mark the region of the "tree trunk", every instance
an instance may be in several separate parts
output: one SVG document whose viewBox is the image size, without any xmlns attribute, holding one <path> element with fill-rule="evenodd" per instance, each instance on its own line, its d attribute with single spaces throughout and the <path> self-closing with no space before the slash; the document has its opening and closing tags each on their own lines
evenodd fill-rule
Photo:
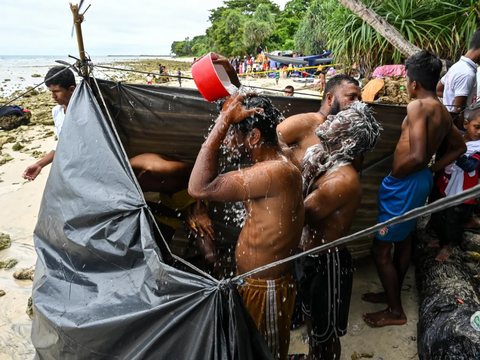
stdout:
<svg viewBox="0 0 480 360">
<path fill-rule="evenodd" d="M 343 5 L 349 9 L 370 25 L 384 37 L 389 42 L 405 56 L 408 57 L 421 50 L 407 40 L 390 24 L 359 0 L 337 0 Z"/>
</svg>

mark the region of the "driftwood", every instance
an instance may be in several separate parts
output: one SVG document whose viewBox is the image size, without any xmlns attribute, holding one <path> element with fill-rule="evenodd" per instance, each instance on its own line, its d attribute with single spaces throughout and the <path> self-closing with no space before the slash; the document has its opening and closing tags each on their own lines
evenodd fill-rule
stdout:
<svg viewBox="0 0 480 360">
<path fill-rule="evenodd" d="M 480 303 L 477 285 L 464 261 L 466 254 L 460 249 L 456 247 L 452 257 L 443 263 L 435 260 L 439 249 L 429 248 L 426 244 L 426 240 L 433 240 L 422 229 L 417 232 L 417 237 L 425 241 L 419 245 L 416 260 L 416 277 L 421 301 L 420 303 L 418 329 L 418 353 L 421 360 L 465 360 L 480 359 L 480 331 L 476 331 L 470 324 L 470 318 L 475 312 L 480 310 Z"/>
</svg>

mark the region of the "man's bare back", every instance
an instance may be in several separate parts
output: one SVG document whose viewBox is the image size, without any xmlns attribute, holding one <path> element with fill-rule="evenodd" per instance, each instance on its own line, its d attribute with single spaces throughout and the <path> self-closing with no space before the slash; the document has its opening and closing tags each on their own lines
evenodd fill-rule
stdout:
<svg viewBox="0 0 480 360">
<path fill-rule="evenodd" d="M 313 188 L 305 199 L 305 225 L 302 236 L 300 248 L 304 250 L 308 250 L 333 241 L 347 235 L 353 222 L 354 216 L 360 204 L 362 193 L 358 174 L 351 164 L 344 166 L 340 166 L 330 170 L 328 173 L 318 179 L 312 187 Z"/>
<path fill-rule="evenodd" d="M 302 179 L 300 171 L 282 156 L 275 160 L 261 162 L 248 169 L 249 174 L 244 184 L 247 197 L 245 204 L 247 215 L 244 226 L 239 237 L 236 250 L 237 273 L 241 274 L 259 267 L 295 254 L 304 223 L 304 211 L 302 191 Z M 248 188 L 256 186 L 254 177 L 268 177 L 271 182 L 268 196 L 256 198 L 248 198 Z M 254 275 L 253 278 L 270 279 L 278 279 L 291 271 L 291 264 L 287 263 Z"/>
<path fill-rule="evenodd" d="M 423 169 L 428 163 L 437 150 L 444 139 L 451 130 L 453 122 L 449 113 L 437 98 L 427 98 L 420 100 L 416 100 L 408 105 L 407 110 L 408 114 L 402 125 L 402 132 L 394 154 L 392 177 L 402 178 Z M 415 166 L 409 168 L 405 165 L 409 158 L 413 158 L 419 160 Z"/>
</svg>

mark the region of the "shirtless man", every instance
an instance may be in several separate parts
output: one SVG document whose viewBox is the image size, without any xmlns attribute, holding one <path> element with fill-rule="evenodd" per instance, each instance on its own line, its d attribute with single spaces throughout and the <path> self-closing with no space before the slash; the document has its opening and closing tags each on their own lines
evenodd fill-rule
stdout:
<svg viewBox="0 0 480 360">
<path fill-rule="evenodd" d="M 194 236 L 196 240 L 197 246 L 209 264 L 214 265 L 216 260 L 214 241 L 214 233 L 205 203 L 190 196 L 187 189 L 190 176 L 194 163 L 169 160 L 163 156 L 153 153 L 145 153 L 129 159 L 148 205 L 154 214 L 157 223 L 167 244 L 171 242 L 177 228 L 185 224 Z M 162 241 L 156 241 L 162 250 L 164 246 Z"/>
<path fill-rule="evenodd" d="M 319 140 L 315 133 L 316 128 L 325 121 L 328 115 L 335 115 L 342 110 L 348 105 L 355 101 L 361 100 L 361 92 L 358 81 L 346 75 L 336 75 L 329 80 L 325 89 L 325 95 L 320 110 L 315 113 L 307 113 L 295 115 L 288 118 L 276 127 L 279 139 L 292 149 L 297 160 L 301 163 L 306 150 L 313 145 L 319 144 Z"/>
<path fill-rule="evenodd" d="M 189 193 L 196 198 L 217 201 L 244 201 L 247 213 L 245 224 L 240 234 L 235 254 L 236 258 L 237 273 L 242 274 L 259 267 L 287 257 L 294 254 L 299 244 L 304 222 L 304 214 L 301 173 L 279 146 L 276 131 L 276 127 L 282 116 L 267 98 L 260 96 L 246 97 L 236 94 L 227 99 L 212 131 L 203 145 L 196 161 L 189 183 Z M 246 306 L 275 358 L 284 360 L 287 356 L 290 337 L 290 322 L 295 296 L 295 285 L 290 262 L 258 273 L 247 279 L 244 287 L 238 288 Z M 251 161 L 254 165 L 248 168 L 219 175 L 219 159 L 223 142 L 229 150 L 231 157 L 239 156 Z"/>
<path fill-rule="evenodd" d="M 356 212 L 360 204 L 362 193 L 359 176 L 352 164 L 352 160 L 365 152 L 374 148 L 381 130 L 380 126 L 364 103 L 355 102 L 334 116 L 328 116 L 326 121 L 318 127 L 315 133 L 322 143 L 310 147 L 306 152 L 302 166 L 304 182 L 305 225 L 300 246 L 303 252 L 338 239 L 348 234 Z M 346 247 L 342 246 L 320 254 L 311 255 L 298 259 L 295 266 L 299 292 L 302 300 L 302 309 L 305 314 L 309 337 L 309 351 L 308 360 L 332 360 L 341 358 L 341 347 L 339 337 L 346 334 L 353 277 L 353 268 L 351 256 Z"/>
<path fill-rule="evenodd" d="M 384 222 L 413 209 L 424 205 L 433 185 L 432 172 L 440 170 L 460 157 L 466 150 L 466 146 L 459 131 L 453 124 L 453 120 L 445 107 L 438 99 L 435 90 L 442 66 L 441 61 L 434 55 L 424 50 L 409 57 L 405 63 L 407 74 L 406 88 L 410 97 L 418 99 L 407 105 L 407 116 L 403 122 L 401 135 L 394 154 L 393 170 L 383 181 L 379 191 L 379 208 L 378 223 Z M 376 233 L 371 251 L 380 279 L 385 291 L 381 293 L 368 293 L 361 296 L 364 301 L 388 304 L 388 308 L 380 312 L 364 314 L 363 318 L 369 324 L 375 326 L 402 325 L 408 322 L 401 303 L 401 290 L 404 278 L 409 267 L 411 252 L 411 231 L 415 228 L 416 218 L 381 230 Z M 445 138 L 449 147 L 445 155 L 428 169 L 427 165 Z M 394 244 L 395 251 L 393 261 L 390 254 Z"/>
</svg>

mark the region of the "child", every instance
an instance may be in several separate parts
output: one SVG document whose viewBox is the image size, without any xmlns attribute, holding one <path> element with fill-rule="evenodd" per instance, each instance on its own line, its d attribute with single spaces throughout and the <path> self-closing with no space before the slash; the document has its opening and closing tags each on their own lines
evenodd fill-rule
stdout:
<svg viewBox="0 0 480 360">
<path fill-rule="evenodd" d="M 437 183 L 441 194 L 446 197 L 455 195 L 465 190 L 472 188 L 478 184 L 478 171 L 480 163 L 480 107 L 471 111 L 464 123 L 465 132 L 463 136 L 467 146 L 467 152 L 458 160 L 444 169 Z M 452 247 L 458 245 L 462 238 L 462 223 L 468 218 L 471 213 L 475 199 L 471 199 L 462 204 L 447 208 L 439 212 L 439 219 L 437 232 L 440 243 L 436 242 L 430 245 L 434 247 L 439 245 L 442 249 L 436 258 L 439 261 L 444 261 L 448 259 L 452 253 Z"/>
<path fill-rule="evenodd" d="M 277 67 L 275 74 L 276 85 L 278 85 L 280 77 L 280 72 L 278 68 Z"/>
<path fill-rule="evenodd" d="M 151 86 L 152 82 L 153 78 L 152 78 L 151 74 L 147 74 L 146 81 L 147 79 L 147 84 L 150 84 Z"/>
<path fill-rule="evenodd" d="M 177 76 L 178 76 L 179 87 L 181 87 L 181 74 L 182 76 L 181 70 L 182 69 L 178 68 Z"/>
</svg>

